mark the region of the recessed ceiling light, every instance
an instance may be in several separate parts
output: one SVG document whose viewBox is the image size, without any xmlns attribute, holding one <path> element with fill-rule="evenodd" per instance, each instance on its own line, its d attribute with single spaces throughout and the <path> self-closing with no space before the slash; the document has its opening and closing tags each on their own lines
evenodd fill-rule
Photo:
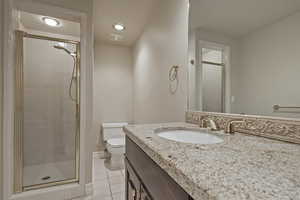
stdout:
<svg viewBox="0 0 300 200">
<path fill-rule="evenodd" d="M 125 26 L 123 24 L 117 23 L 119 24 L 114 24 L 113 27 L 116 31 L 124 31 L 125 30 Z"/>
<path fill-rule="evenodd" d="M 60 22 L 56 19 L 48 17 L 43 17 L 42 19 L 44 23 L 48 25 L 48 26 L 57 27 L 60 25 Z"/>
</svg>

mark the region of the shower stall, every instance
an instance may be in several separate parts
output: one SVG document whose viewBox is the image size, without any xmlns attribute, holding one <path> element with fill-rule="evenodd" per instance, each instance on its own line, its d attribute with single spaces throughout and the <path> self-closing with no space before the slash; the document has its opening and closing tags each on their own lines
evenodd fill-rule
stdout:
<svg viewBox="0 0 300 200">
<path fill-rule="evenodd" d="M 69 183 L 79 182 L 79 141 L 80 91 L 80 42 L 76 41 L 31 34 L 21 31 L 16 31 L 15 94 L 15 119 L 14 142 L 14 191 L 15 193 L 52 186 Z"/>
</svg>

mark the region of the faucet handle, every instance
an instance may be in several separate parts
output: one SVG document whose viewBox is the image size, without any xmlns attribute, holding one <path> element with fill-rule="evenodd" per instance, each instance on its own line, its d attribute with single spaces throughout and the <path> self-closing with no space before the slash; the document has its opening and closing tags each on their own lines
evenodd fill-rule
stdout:
<svg viewBox="0 0 300 200">
<path fill-rule="evenodd" d="M 218 131 L 219 130 L 215 121 L 211 119 L 208 120 L 208 121 L 210 125 L 210 129 L 213 131 Z"/>
<path fill-rule="evenodd" d="M 227 122 L 226 126 L 224 132 L 225 130 L 225 133 L 233 134 L 234 132 L 234 124 L 239 123 L 245 123 L 245 119 L 241 118 L 237 119 L 232 119 Z"/>
</svg>

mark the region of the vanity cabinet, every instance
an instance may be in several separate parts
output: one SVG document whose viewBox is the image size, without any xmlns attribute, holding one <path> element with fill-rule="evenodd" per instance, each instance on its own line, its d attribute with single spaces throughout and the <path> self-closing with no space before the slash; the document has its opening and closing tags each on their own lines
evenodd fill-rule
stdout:
<svg viewBox="0 0 300 200">
<path fill-rule="evenodd" d="M 149 193 L 147 191 L 143 185 L 141 185 L 141 198 L 139 199 L 144 200 L 152 200 L 152 198 L 151 198 Z"/>
<path fill-rule="evenodd" d="M 131 167 L 127 165 L 126 172 L 126 199 L 129 200 L 138 200 L 139 193 L 141 185 L 141 184 Z"/>
<path fill-rule="evenodd" d="M 192 200 L 192 198 L 162 169 L 136 144 L 130 139 L 131 138 L 126 137 L 126 152 L 125 157 L 126 175 L 126 200 Z"/>
</svg>

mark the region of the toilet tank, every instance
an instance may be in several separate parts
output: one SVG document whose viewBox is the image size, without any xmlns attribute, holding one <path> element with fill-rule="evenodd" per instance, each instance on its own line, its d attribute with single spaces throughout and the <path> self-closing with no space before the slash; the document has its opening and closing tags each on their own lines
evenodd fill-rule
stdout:
<svg viewBox="0 0 300 200">
<path fill-rule="evenodd" d="M 123 123 L 103 123 L 102 125 L 103 137 L 104 141 L 107 141 L 109 139 L 116 138 L 125 137 L 125 133 L 124 133 L 122 128 L 127 125 L 129 124 L 125 122 Z"/>
</svg>

